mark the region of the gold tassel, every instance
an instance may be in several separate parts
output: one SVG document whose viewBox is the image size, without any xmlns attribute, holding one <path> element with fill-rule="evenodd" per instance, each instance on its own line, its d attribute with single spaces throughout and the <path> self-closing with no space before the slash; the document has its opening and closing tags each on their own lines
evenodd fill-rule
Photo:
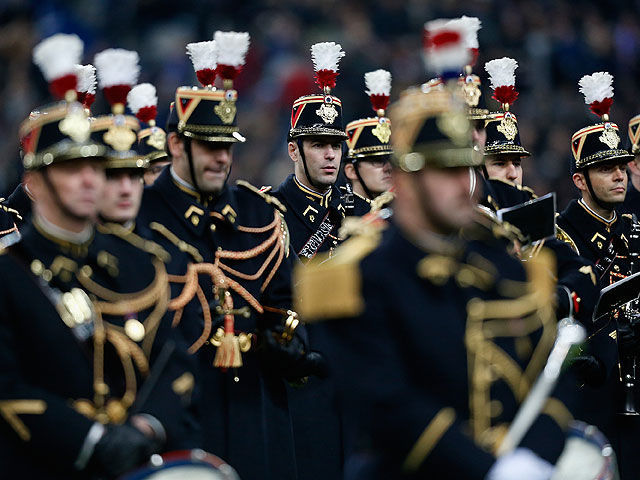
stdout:
<svg viewBox="0 0 640 480">
<path fill-rule="evenodd" d="M 237 336 L 230 332 L 226 332 L 220 344 L 217 348 L 216 355 L 214 361 L 214 366 L 224 369 L 242 367 L 242 362 L 239 341 Z"/>
</svg>

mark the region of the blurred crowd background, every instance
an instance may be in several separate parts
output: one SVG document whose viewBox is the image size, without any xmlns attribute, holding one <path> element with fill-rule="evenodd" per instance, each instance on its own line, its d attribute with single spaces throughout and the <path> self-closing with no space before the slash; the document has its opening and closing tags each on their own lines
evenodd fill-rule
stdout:
<svg viewBox="0 0 640 480">
<path fill-rule="evenodd" d="M 238 122 L 248 141 L 235 149 L 233 177 L 246 179 L 258 185 L 278 185 L 293 169 L 285 150 L 291 103 L 300 95 L 316 92 L 309 46 L 318 41 L 339 41 L 347 55 L 341 62 L 335 94 L 343 100 L 345 122 L 372 114 L 364 86 L 363 73 L 380 68 L 390 69 L 393 77 L 392 100 L 405 88 L 428 80 L 420 55 L 423 22 L 439 17 L 478 16 L 484 27 L 479 31 L 480 55 L 474 72 L 481 76 L 488 106 L 497 109 L 497 103 L 491 99 L 483 66 L 486 61 L 507 55 L 518 60 L 517 87 L 521 95 L 511 110 L 518 116 L 523 145 L 533 154 L 523 162 L 524 182 L 540 194 L 556 190 L 559 210 L 577 194 L 570 179 L 570 137 L 574 131 L 595 121 L 576 85 L 582 75 L 605 70 L 614 74 L 615 98 L 611 116 L 625 135 L 629 118 L 640 112 L 639 76 L 640 72 L 640 0 L 605 2 L 570 0 L 533 0 L 511 1 L 469 0 L 129 0 L 0 0 L 0 196 L 7 196 L 20 181 L 18 128 L 31 109 L 50 100 L 43 77 L 30 59 L 33 46 L 43 38 L 59 32 L 78 34 L 85 42 L 85 63 L 92 63 L 94 54 L 110 46 L 138 50 L 142 67 L 140 81 L 156 84 L 159 100 L 159 124 L 163 126 L 176 85 L 195 85 L 197 80 L 185 51 L 186 43 L 211 39 L 215 29 L 250 32 L 251 46 L 246 67 L 235 84 L 239 93 Z M 92 113 L 106 113 L 106 104 L 99 94 Z"/>
</svg>

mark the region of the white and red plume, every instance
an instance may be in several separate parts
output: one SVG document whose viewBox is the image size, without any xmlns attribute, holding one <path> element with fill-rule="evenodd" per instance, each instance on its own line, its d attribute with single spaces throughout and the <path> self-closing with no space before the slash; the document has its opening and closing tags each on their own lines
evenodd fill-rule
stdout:
<svg viewBox="0 0 640 480">
<path fill-rule="evenodd" d="M 341 45 L 334 42 L 322 42 L 311 45 L 311 55 L 315 73 L 315 82 L 322 90 L 335 88 L 339 62 L 346 55 L 342 49 Z"/>
<path fill-rule="evenodd" d="M 107 100 L 112 107 L 119 104 L 126 105 L 127 95 L 133 86 L 137 83 L 140 71 L 138 52 L 121 49 L 107 49 L 95 55 L 94 59 L 94 63 L 97 69 L 97 74 L 99 85 L 102 89 Z"/>
<path fill-rule="evenodd" d="M 129 108 L 139 121 L 145 123 L 155 126 L 155 121 L 157 114 L 157 106 L 158 100 L 155 86 L 149 83 L 142 83 L 132 88 L 127 95 L 127 101 Z"/>
<path fill-rule="evenodd" d="M 481 27 L 481 21 L 476 17 L 468 17 L 463 15 L 462 17 L 453 19 L 449 22 L 449 26 L 454 25 L 462 34 L 465 47 L 469 50 L 470 56 L 469 65 L 474 66 L 477 60 L 479 48 L 478 33 Z"/>
<path fill-rule="evenodd" d="M 381 116 L 383 115 L 389 103 L 391 87 L 391 72 L 382 69 L 379 70 L 368 72 L 364 74 L 365 85 L 367 89 L 366 92 L 369 96 L 374 110 Z"/>
<path fill-rule="evenodd" d="M 85 108 L 90 108 L 95 100 L 97 82 L 96 77 L 96 70 L 94 66 L 90 64 L 85 65 L 76 65 L 76 71 L 78 83 L 77 84 L 77 89 L 78 101 L 82 103 Z"/>
<path fill-rule="evenodd" d="M 459 19 L 454 20 L 446 19 L 439 19 L 424 23 L 423 44 L 424 58 L 427 69 L 433 73 L 444 78 L 456 78 L 462 71 L 465 65 L 469 65 L 471 58 L 471 53 L 465 41 L 467 34 L 464 21 L 460 23 Z"/>
<path fill-rule="evenodd" d="M 490 87 L 495 91 L 492 97 L 506 107 L 514 103 L 518 96 L 518 93 L 515 88 L 515 71 L 518 66 L 517 61 L 511 58 L 503 57 L 503 58 L 491 60 L 485 64 L 485 69 L 489 75 Z"/>
<path fill-rule="evenodd" d="M 193 43 L 189 43 L 186 47 L 187 53 L 191 60 L 198 79 L 203 86 L 211 86 L 215 83 L 218 56 L 217 45 L 215 40 L 207 41 Z"/>
<path fill-rule="evenodd" d="M 80 62 L 83 53 L 84 45 L 81 39 L 76 34 L 57 34 L 45 39 L 36 45 L 33 51 L 33 61 L 39 67 L 48 83 L 51 93 L 59 99 L 64 98 L 68 91 L 75 91 L 77 86 L 77 78 L 75 66 Z"/>
<path fill-rule="evenodd" d="M 595 114 L 601 117 L 608 115 L 613 102 L 613 76 L 607 72 L 597 72 L 590 75 L 585 75 L 579 81 L 579 91 L 585 96 L 585 103 L 590 105 L 590 110 Z"/>
<path fill-rule="evenodd" d="M 246 32 L 228 32 L 216 31 L 214 35 L 214 39 L 217 45 L 218 54 L 217 63 L 217 73 L 223 80 L 230 81 L 234 80 L 241 71 L 245 63 L 250 41 L 250 35 Z"/>
</svg>

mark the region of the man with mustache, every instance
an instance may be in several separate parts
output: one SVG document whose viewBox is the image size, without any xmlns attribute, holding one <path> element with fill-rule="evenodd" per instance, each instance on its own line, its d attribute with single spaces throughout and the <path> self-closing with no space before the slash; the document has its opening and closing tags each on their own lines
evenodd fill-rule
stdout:
<svg viewBox="0 0 640 480">
<path fill-rule="evenodd" d="M 174 324 L 182 331 L 199 366 L 199 420 L 204 433 L 203 448 L 223 458 L 236 469 L 242 479 L 298 479 L 286 390 L 286 381 L 298 381 L 315 372 L 305 340 L 305 332 L 291 306 L 291 269 L 293 257 L 289 250 L 289 239 L 282 213 L 285 209 L 278 200 L 243 181 L 231 185 L 228 179 L 232 166 L 234 144 L 245 141 L 236 123 L 236 92 L 231 81 L 241 68 L 249 45 L 248 33 L 216 32 L 214 42 L 200 42 L 186 46 L 203 87 L 181 87 L 176 90 L 175 101 L 167 126 L 167 149 L 171 163 L 145 192 L 137 223 L 143 225 L 172 256 L 167 268 L 173 289 L 171 307 L 175 311 Z M 218 58 L 218 64 L 203 69 L 197 54 L 204 51 L 207 59 Z M 215 70 L 223 77 L 223 89 L 212 88 Z"/>
</svg>

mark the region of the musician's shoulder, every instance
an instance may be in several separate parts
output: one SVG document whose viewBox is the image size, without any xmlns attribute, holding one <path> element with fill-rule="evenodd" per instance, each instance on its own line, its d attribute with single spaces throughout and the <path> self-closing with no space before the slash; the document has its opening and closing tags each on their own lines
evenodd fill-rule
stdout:
<svg viewBox="0 0 640 480">
<path fill-rule="evenodd" d="M 263 186 L 259 188 L 244 180 L 236 180 L 236 190 L 239 197 L 244 198 L 248 197 L 253 201 L 258 200 L 262 203 L 276 209 L 282 213 L 285 213 L 287 209 L 281 201 L 270 193 L 272 190 L 272 186 Z"/>
<path fill-rule="evenodd" d="M 572 249 L 575 253 L 580 254 L 578 246 L 574 240 L 563 228 L 556 224 L 556 237 L 558 240 L 568 244 Z"/>
<path fill-rule="evenodd" d="M 297 304 L 296 309 L 305 320 L 320 320 L 356 316 L 363 312 L 365 303 L 362 293 L 362 281 L 363 277 L 361 265 L 364 259 L 370 255 L 379 245 L 381 241 L 383 228 L 377 226 L 362 230 L 345 241 L 336 249 L 330 259 L 326 255 L 319 255 L 305 266 L 299 265 L 295 271 L 295 297 Z"/>
</svg>

